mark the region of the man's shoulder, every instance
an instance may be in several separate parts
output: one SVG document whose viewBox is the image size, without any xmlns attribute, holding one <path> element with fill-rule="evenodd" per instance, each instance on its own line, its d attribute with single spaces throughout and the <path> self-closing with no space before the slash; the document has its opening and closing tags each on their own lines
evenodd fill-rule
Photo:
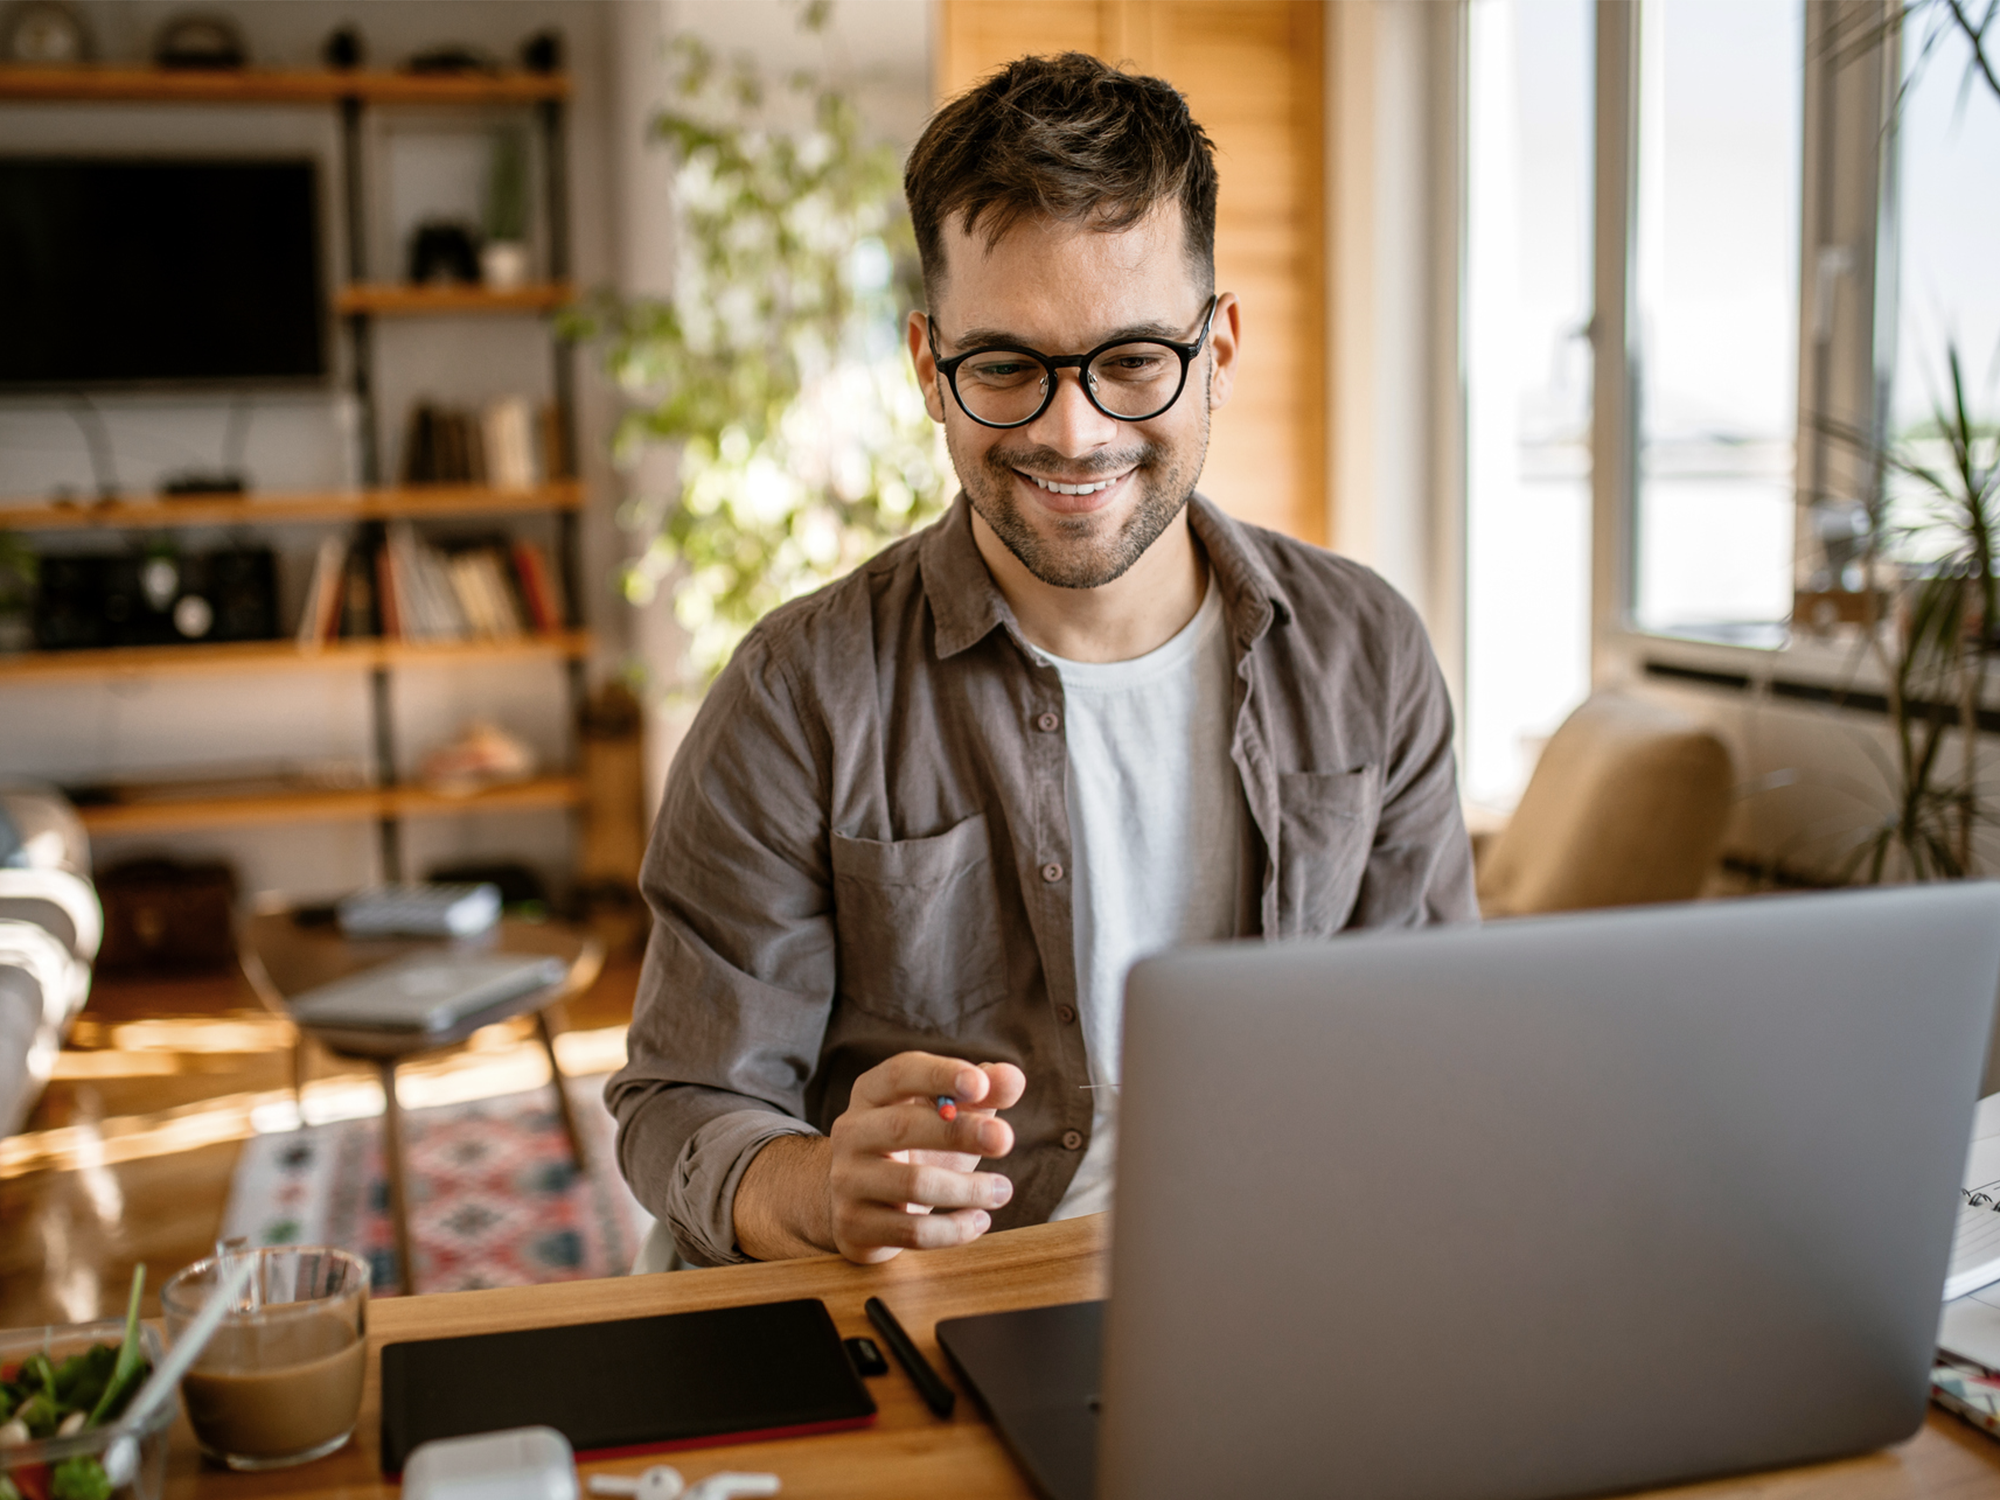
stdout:
<svg viewBox="0 0 2000 1500">
<path fill-rule="evenodd" d="M 764 615 L 739 647 L 737 658 L 746 666 L 758 658 L 817 675 L 830 667 L 868 657 L 885 628 L 897 629 L 922 607 L 923 591 L 919 555 L 930 526 L 896 540 L 846 574 L 810 593 L 777 606 Z"/>
<path fill-rule="evenodd" d="M 1420 616 L 1409 600 L 1375 570 L 1345 555 L 1262 526 L 1233 518 L 1228 522 L 1245 550 L 1269 575 L 1274 601 L 1289 612 L 1304 641 L 1365 637 L 1398 644 L 1429 640 Z"/>
</svg>

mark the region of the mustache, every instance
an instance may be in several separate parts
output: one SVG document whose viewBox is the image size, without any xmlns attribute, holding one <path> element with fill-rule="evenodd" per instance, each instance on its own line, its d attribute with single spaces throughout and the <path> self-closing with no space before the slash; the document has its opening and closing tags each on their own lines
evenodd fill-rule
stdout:
<svg viewBox="0 0 2000 1500">
<path fill-rule="evenodd" d="M 1165 456 L 1166 450 L 1160 444 L 1142 443 L 1120 450 L 1102 451 L 1081 459 L 1064 455 L 1045 445 L 1016 448 L 998 446 L 988 449 L 984 457 L 984 466 L 1002 476 L 1016 470 L 1031 474 L 1073 476 L 1079 472 L 1091 476 L 1121 473 L 1130 468 L 1154 466 Z"/>
</svg>

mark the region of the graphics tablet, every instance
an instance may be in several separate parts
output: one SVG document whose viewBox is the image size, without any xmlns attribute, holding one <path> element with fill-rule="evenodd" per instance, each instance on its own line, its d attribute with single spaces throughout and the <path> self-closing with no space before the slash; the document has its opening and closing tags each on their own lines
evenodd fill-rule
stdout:
<svg viewBox="0 0 2000 1500">
<path fill-rule="evenodd" d="M 381 1352 L 383 1473 L 399 1474 L 408 1454 L 423 1441 L 545 1424 L 563 1433 L 582 1459 L 839 1430 L 871 1424 L 877 1408 L 850 1362 L 826 1305 L 814 1298 L 598 1323 L 389 1344 Z"/>
</svg>

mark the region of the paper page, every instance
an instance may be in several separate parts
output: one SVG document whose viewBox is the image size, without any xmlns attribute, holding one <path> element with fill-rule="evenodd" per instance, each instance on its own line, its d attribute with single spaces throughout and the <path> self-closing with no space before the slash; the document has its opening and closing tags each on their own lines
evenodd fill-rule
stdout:
<svg viewBox="0 0 2000 1500">
<path fill-rule="evenodd" d="M 1963 1182 L 1967 1196 L 1962 1202 L 1943 1298 L 1948 1302 L 2000 1279 L 2000 1094 L 1979 1102 Z"/>
</svg>

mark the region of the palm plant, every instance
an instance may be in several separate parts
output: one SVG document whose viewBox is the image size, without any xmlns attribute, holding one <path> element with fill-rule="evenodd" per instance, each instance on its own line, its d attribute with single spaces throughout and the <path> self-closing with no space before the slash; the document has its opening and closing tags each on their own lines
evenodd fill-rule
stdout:
<svg viewBox="0 0 2000 1500">
<path fill-rule="evenodd" d="M 1866 628 L 1863 641 L 1882 671 L 1894 741 L 1890 809 L 1849 850 L 1840 876 L 1876 883 L 1899 871 L 1916 880 L 1963 877 L 1976 870 L 1975 832 L 1989 818 L 1980 778 L 1979 716 L 1996 630 L 2000 630 L 2000 575 L 1996 575 L 1996 506 L 2000 506 L 2000 456 L 1995 427 L 1973 418 L 1957 348 L 1948 350 L 1948 392 L 1935 403 L 1932 421 L 1896 444 L 1878 444 L 1865 432 L 1825 420 L 1821 430 L 1865 455 L 1876 478 L 1868 505 L 1866 577 L 1873 578 L 1882 559 L 1925 549 L 1933 553 L 1909 581 L 1894 619 Z M 1898 520 L 1888 493 L 1897 480 L 1919 515 L 1912 523 Z M 1960 730 L 1955 770 L 1946 748 L 1954 726 Z"/>
</svg>

